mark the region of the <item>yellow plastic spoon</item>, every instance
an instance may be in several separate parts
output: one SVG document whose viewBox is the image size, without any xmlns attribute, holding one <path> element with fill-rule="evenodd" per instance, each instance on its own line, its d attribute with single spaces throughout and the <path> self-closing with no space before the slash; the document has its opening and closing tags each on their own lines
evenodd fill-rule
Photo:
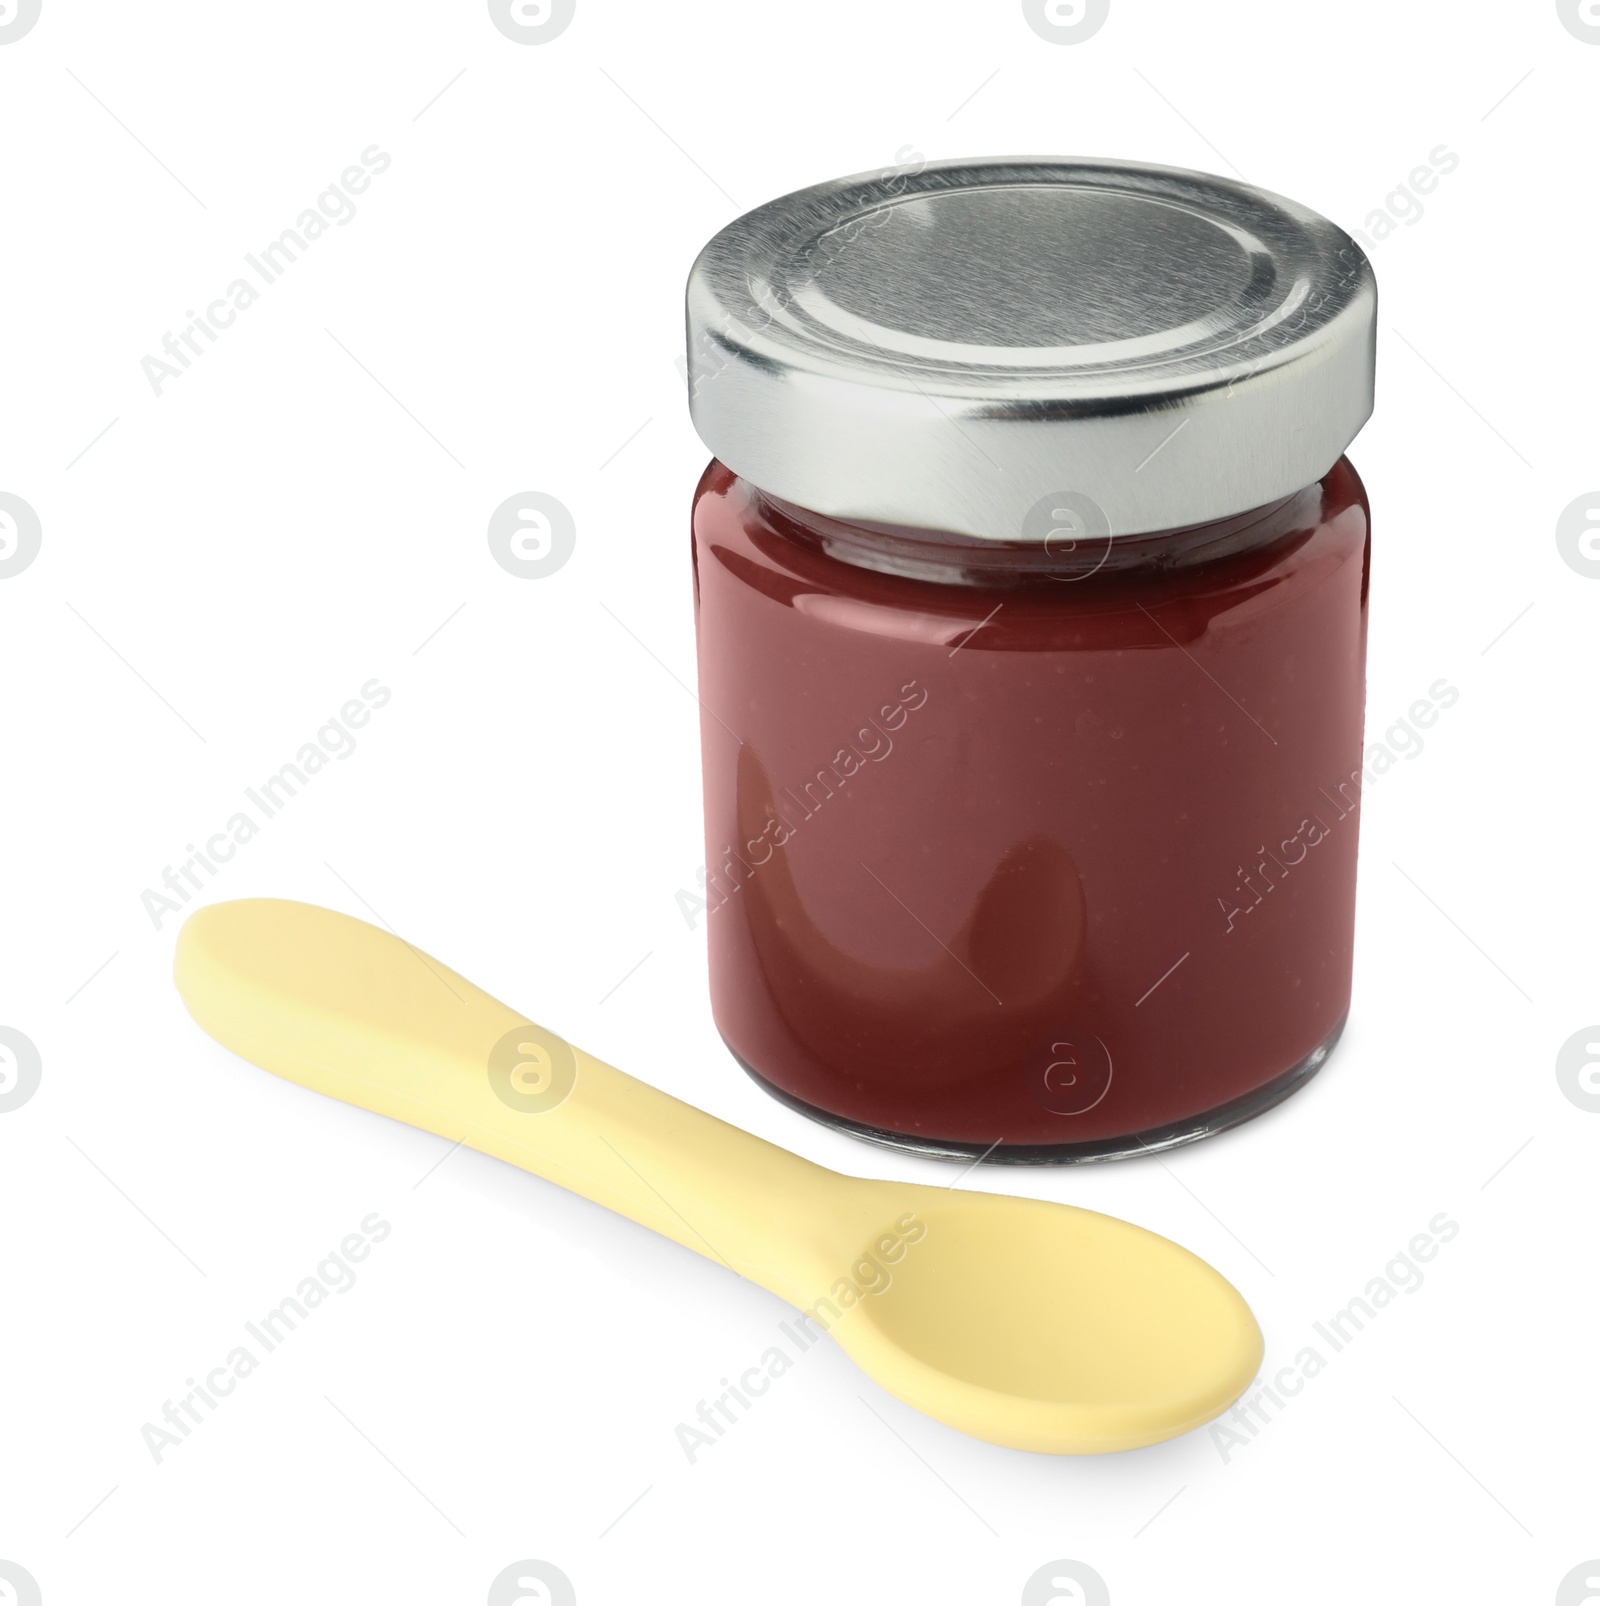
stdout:
<svg viewBox="0 0 1600 1606">
<path fill-rule="evenodd" d="M 1034 1452 L 1093 1453 L 1147 1446 L 1203 1424 L 1227 1408 L 1252 1381 L 1263 1351 L 1259 1329 L 1240 1293 L 1207 1264 L 1172 1242 L 1118 1219 L 1055 1203 L 839 1175 L 705 1114 L 575 1049 L 395 936 L 342 914 L 286 900 L 247 900 L 204 907 L 189 918 L 178 939 L 174 978 L 189 1012 L 212 1037 L 256 1064 L 305 1086 L 456 1140 L 571 1189 L 729 1267 L 809 1314 L 883 1387 L 934 1418 L 981 1439 Z"/>
</svg>

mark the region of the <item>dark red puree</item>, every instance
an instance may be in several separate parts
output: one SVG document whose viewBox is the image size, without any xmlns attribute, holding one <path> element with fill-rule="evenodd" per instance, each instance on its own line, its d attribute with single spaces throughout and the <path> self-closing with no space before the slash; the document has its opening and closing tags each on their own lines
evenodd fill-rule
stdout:
<svg viewBox="0 0 1600 1606">
<path fill-rule="evenodd" d="M 834 1123 L 958 1153 L 1004 1146 L 993 1158 L 1086 1158 L 1215 1130 L 1277 1101 L 1320 1065 L 1349 1008 L 1367 616 L 1368 510 L 1358 475 L 1342 457 L 1319 483 L 1273 506 L 1185 531 L 1082 542 L 1069 551 L 838 523 L 770 499 L 714 460 L 702 480 L 693 513 L 708 845 L 708 935 L 715 1021 L 734 1054 L 775 1093 Z"/>
</svg>

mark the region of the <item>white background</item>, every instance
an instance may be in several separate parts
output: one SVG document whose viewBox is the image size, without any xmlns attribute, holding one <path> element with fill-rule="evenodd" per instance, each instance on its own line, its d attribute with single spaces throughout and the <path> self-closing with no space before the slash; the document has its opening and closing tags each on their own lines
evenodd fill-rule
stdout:
<svg viewBox="0 0 1600 1606">
<path fill-rule="evenodd" d="M 38 1093 L 0 1119 L 0 1556 L 28 1570 L 46 1601 L 480 1601 L 508 1563 L 537 1557 L 563 1570 L 580 1600 L 1017 1602 L 1036 1569 L 1063 1557 L 1095 1569 L 1115 1603 L 1553 1600 L 1565 1574 L 1599 1551 L 1593 1237 L 1600 1118 L 1562 1095 L 1553 1067 L 1561 1043 L 1600 1016 L 1592 930 L 1596 580 L 1559 556 L 1558 515 L 1596 484 L 1595 120 L 1600 44 L 1565 29 L 1554 5 L 1117 1 L 1096 37 L 1067 46 L 1038 37 L 1017 4 L 580 0 L 570 29 L 533 48 L 504 38 L 483 5 L 286 1 L 269 7 L 45 1 L 37 27 L 0 50 L 0 486 L 38 512 L 41 554 L 0 588 L 4 840 L 0 1014 L 43 1058 Z M 1460 162 L 1371 252 L 1382 291 L 1378 412 L 1352 451 L 1375 506 L 1369 741 L 1444 676 L 1461 698 L 1365 798 L 1355 1013 L 1331 1067 L 1275 1115 L 1156 1163 L 973 1175 L 962 1182 L 1101 1208 L 1177 1238 L 1236 1282 L 1262 1320 L 1271 1375 L 1440 1211 L 1461 1230 L 1406 1293 L 1228 1460 L 1208 1433 L 1108 1459 L 1041 1458 L 969 1441 L 885 1396 L 831 1345 L 815 1350 L 693 1466 L 673 1430 L 769 1344 L 784 1307 L 710 1263 L 504 1166 L 414 1131 L 314 1096 L 230 1057 L 189 1022 L 168 979 L 177 916 L 155 928 L 140 899 L 374 676 L 393 692 L 348 758 L 332 763 L 207 885 L 204 898 L 289 895 L 383 921 L 590 1051 L 738 1124 L 840 1169 L 945 1182 L 948 1168 L 867 1149 L 785 1112 L 738 1072 L 709 1021 L 702 939 L 674 905 L 702 859 L 686 510 L 703 459 L 681 393 L 681 284 L 697 247 L 740 210 L 808 182 L 923 156 L 1085 152 L 1236 172 L 1362 229 L 1441 144 Z M 394 1230 L 337 1294 L 158 1466 L 140 1432 L 373 1210 Z M 393 158 L 348 225 L 332 228 L 159 398 L 140 364 L 374 143 Z M 576 555 L 548 579 L 514 578 L 490 558 L 489 513 L 523 489 L 558 496 L 577 520 Z"/>
</svg>

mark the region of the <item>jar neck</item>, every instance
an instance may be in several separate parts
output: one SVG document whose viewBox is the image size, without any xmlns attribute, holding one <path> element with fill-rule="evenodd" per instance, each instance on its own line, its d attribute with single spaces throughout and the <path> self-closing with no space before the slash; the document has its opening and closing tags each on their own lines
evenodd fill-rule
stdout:
<svg viewBox="0 0 1600 1606">
<path fill-rule="evenodd" d="M 1195 567 L 1264 546 L 1286 536 L 1315 527 L 1323 514 L 1324 495 L 1321 481 L 1270 505 L 1188 528 L 1123 536 L 1075 535 L 1068 526 L 1045 542 L 987 541 L 968 536 L 865 521 L 843 521 L 796 506 L 746 483 L 755 505 L 775 531 L 853 566 L 901 577 L 943 584 L 992 586 L 1050 581 L 1088 581 L 1099 575 L 1173 571 Z"/>
</svg>

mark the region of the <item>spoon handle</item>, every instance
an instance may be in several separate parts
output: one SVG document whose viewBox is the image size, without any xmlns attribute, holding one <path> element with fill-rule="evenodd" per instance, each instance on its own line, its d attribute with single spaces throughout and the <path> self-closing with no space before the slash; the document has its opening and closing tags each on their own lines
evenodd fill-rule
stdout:
<svg viewBox="0 0 1600 1606">
<path fill-rule="evenodd" d="M 818 1242 L 828 1199 L 848 1180 L 730 1125 L 598 1061 L 494 998 L 397 936 L 337 912 L 289 900 L 249 899 L 207 906 L 188 918 L 177 941 L 175 984 L 189 1012 L 206 1032 L 244 1058 L 304 1086 L 463 1143 L 566 1187 L 744 1275 L 788 1299 L 809 1287 L 827 1250 Z"/>
</svg>

